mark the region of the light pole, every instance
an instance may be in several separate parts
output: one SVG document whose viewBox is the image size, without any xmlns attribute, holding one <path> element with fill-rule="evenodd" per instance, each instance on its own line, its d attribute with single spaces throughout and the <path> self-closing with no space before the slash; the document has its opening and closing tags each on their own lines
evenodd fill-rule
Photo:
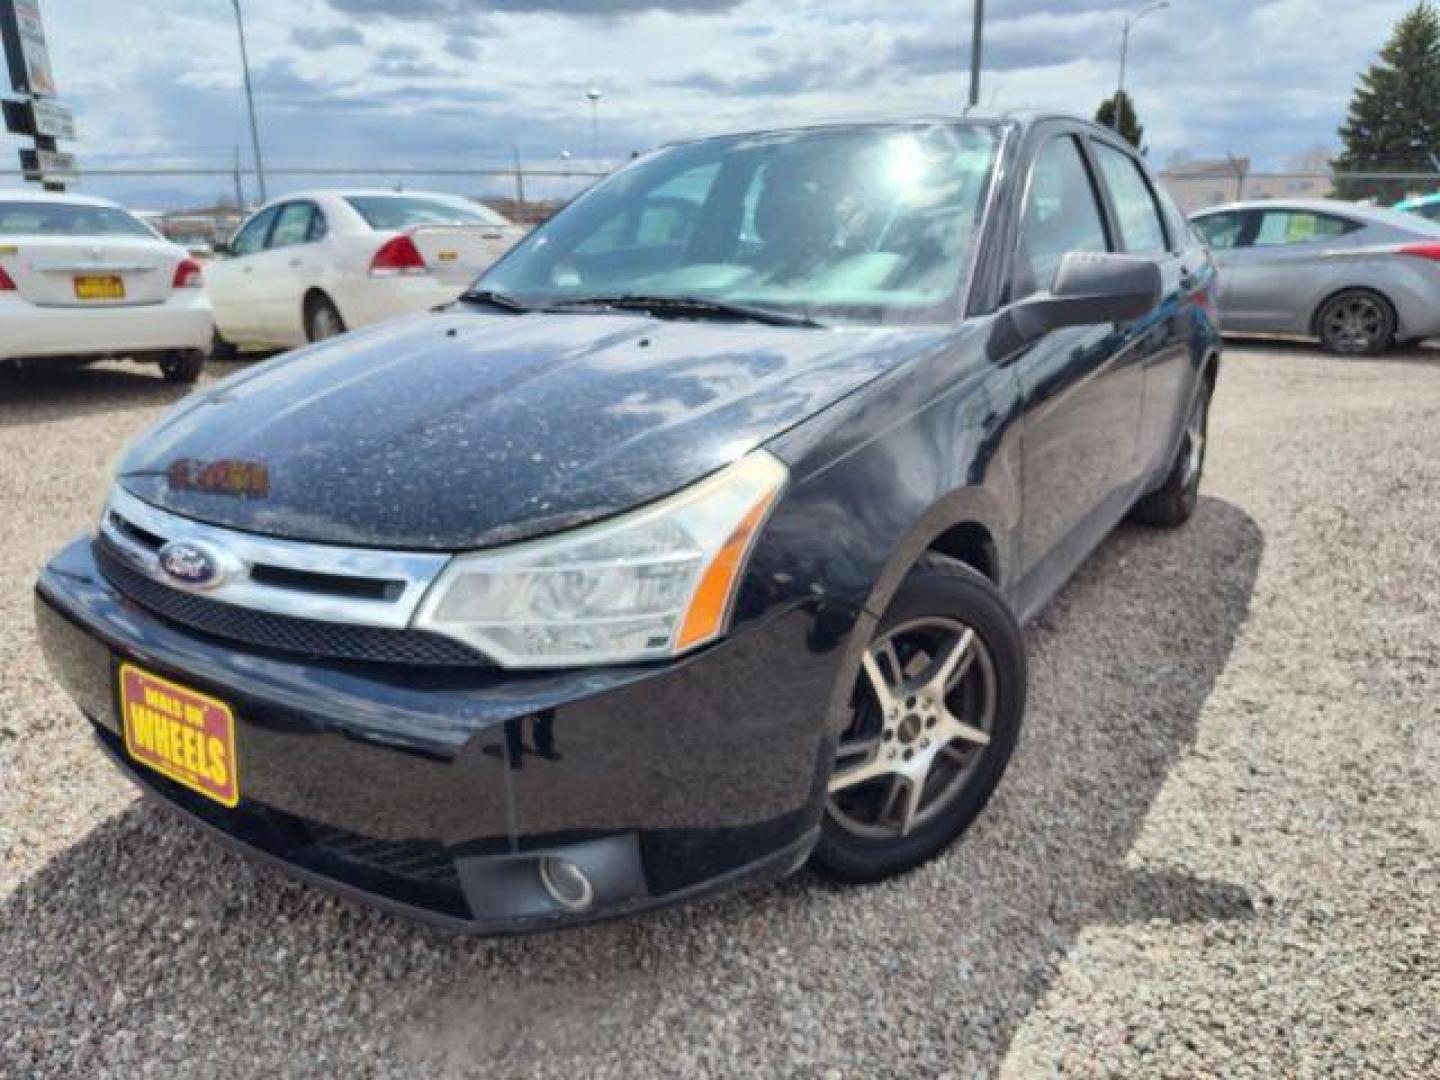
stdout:
<svg viewBox="0 0 1440 1080">
<path fill-rule="evenodd" d="M 237 26 L 242 63 L 244 86 L 247 101 L 248 113 L 257 178 L 260 204 L 267 202 L 267 193 L 250 71 L 243 19 L 240 0 L 232 0 Z"/>
<path fill-rule="evenodd" d="M 591 105 L 592 115 L 592 157 L 597 169 L 599 166 L 599 141 L 598 114 L 599 104 L 603 95 L 599 89 L 592 86 L 585 94 Z"/>
<path fill-rule="evenodd" d="M 1133 26 L 1147 16 L 1170 7 L 1169 0 L 1156 0 L 1126 16 L 1124 23 L 1120 60 L 1119 77 L 1112 115 L 1112 129 L 1119 132 L 1121 120 L 1121 113 L 1128 55 L 1128 42 Z"/>
<path fill-rule="evenodd" d="M 983 47 L 984 11 L 984 0 L 974 0 L 971 65 L 969 99 L 969 108 L 973 109 L 979 105 Z"/>
</svg>

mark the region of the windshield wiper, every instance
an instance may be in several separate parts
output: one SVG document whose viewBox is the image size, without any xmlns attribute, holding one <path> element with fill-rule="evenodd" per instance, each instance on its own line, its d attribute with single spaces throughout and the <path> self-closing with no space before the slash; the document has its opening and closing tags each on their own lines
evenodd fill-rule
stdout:
<svg viewBox="0 0 1440 1080">
<path fill-rule="evenodd" d="M 464 302 L 487 304 L 501 309 L 518 313 L 529 313 L 536 310 L 517 299 L 507 294 L 491 290 L 479 289 L 481 290 L 468 290 L 460 295 L 457 299 Z"/>
<path fill-rule="evenodd" d="M 621 294 L 613 296 L 588 296 L 565 301 L 546 308 L 547 312 L 591 308 L 644 311 L 657 317 L 726 318 L 757 322 L 769 325 L 814 328 L 823 328 L 823 324 L 803 313 L 792 313 L 770 308 L 705 298 L 634 294 Z"/>
</svg>

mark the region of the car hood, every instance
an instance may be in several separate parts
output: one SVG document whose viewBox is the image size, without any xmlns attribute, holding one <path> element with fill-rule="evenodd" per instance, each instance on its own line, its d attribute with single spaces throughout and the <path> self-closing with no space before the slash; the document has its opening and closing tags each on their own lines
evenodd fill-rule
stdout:
<svg viewBox="0 0 1440 1080">
<path fill-rule="evenodd" d="M 661 320 L 631 313 L 495 314 L 456 309 L 385 324 L 277 358 L 192 396 L 132 445 L 119 466 L 120 481 L 137 497 L 181 515 L 241 530 L 314 542 L 427 550 L 465 550 L 527 538 L 604 517 L 662 497 L 722 467 L 903 362 L 940 346 L 945 332 L 934 329 L 815 329 Z"/>
</svg>

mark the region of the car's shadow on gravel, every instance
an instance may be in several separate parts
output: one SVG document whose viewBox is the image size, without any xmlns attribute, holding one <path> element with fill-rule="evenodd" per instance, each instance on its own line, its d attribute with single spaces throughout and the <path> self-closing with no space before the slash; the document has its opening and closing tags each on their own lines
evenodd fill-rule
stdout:
<svg viewBox="0 0 1440 1080">
<path fill-rule="evenodd" d="M 711 903 L 566 933 L 497 941 L 450 938 L 329 897 L 228 854 L 156 809 L 138 803 L 103 824 L 22 884 L 0 907 L 0 961 L 9 969 L 0 996 L 0 1057 L 23 1061 L 28 1031 L 37 1045 L 69 1045 L 78 1063 L 97 1050 L 170 1066 L 239 1065 L 243 1073 L 325 1074 L 320 1052 L 364 1055 L 398 1075 L 535 1075 L 626 1074 L 635 1046 L 665 1047 L 671 1073 L 820 1073 L 835 1064 L 856 1075 L 902 1063 L 915 1076 L 990 1072 L 1087 927 L 1158 920 L 1176 923 L 1252 918 L 1266 901 L 1224 881 L 1199 880 L 1184 872 L 1185 850 L 1147 846 L 1143 836 L 1174 766 L 1193 749 L 1203 711 L 1246 620 L 1264 544 L 1256 523 L 1236 505 L 1206 497 L 1190 527 L 1172 533 L 1122 527 L 1029 631 L 1032 706 L 1014 763 L 990 810 L 952 853 L 903 879 L 866 889 L 838 889 L 804 874 L 780 886 Z M 1199 835 L 1209 823 L 1166 823 L 1169 836 Z"/>
</svg>

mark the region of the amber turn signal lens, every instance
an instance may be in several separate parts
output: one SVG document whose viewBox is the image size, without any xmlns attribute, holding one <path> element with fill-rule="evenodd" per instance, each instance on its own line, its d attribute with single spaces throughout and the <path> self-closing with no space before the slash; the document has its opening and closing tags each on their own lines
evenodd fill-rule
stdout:
<svg viewBox="0 0 1440 1080">
<path fill-rule="evenodd" d="M 716 637 L 724 630 L 740 574 L 751 546 L 779 492 L 775 489 L 769 492 L 748 513 L 707 567 L 693 598 L 676 642 L 676 652 L 683 651 Z"/>
</svg>

